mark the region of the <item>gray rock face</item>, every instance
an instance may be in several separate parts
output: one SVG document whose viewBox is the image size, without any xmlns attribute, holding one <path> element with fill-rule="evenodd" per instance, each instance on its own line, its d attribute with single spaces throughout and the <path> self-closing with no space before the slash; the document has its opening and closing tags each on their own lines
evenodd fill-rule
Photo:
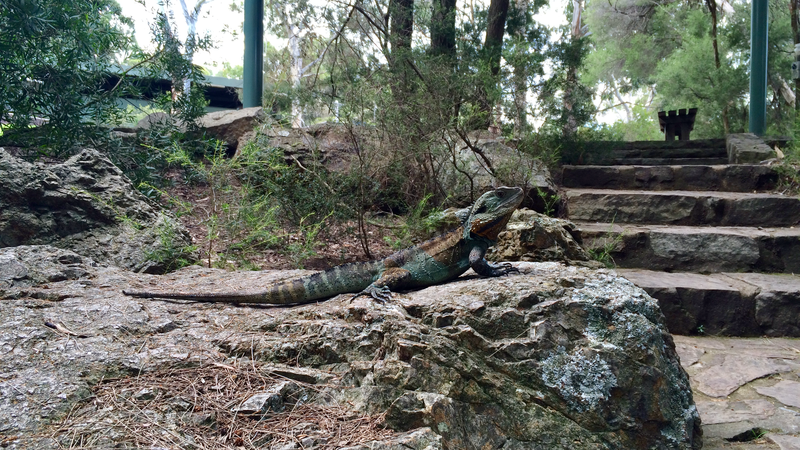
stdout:
<svg viewBox="0 0 800 450">
<path fill-rule="evenodd" d="M 18 289 L 22 289 L 37 285 L 67 280 L 76 280 L 90 275 L 98 265 L 90 259 L 79 255 L 71 251 L 43 245 L 44 246 L 24 246 L 0 248 L 0 291 L 5 296 L 11 296 L 12 289 L 16 296 L 20 296 Z"/>
<path fill-rule="evenodd" d="M 71 250 L 105 264 L 113 264 L 130 270 L 157 273 L 174 268 L 177 258 L 191 258 L 187 250 L 191 242 L 188 233 L 176 220 L 160 211 L 135 189 L 118 168 L 99 152 L 88 149 L 60 164 L 46 165 L 40 163 L 32 164 L 12 156 L 0 148 L 0 247 L 47 244 Z"/>
<path fill-rule="evenodd" d="M 778 445 L 770 445 L 770 440 L 781 445 L 780 449 L 789 449 L 800 431 L 800 385 L 798 378 L 800 367 L 800 341 L 795 338 L 729 338 L 706 336 L 699 337 L 675 336 L 676 347 L 683 366 L 688 373 L 695 392 L 694 398 L 702 420 L 704 433 L 704 448 L 715 450 L 735 448 L 745 450 L 778 450 Z M 738 437 L 751 439 L 743 443 L 731 443 Z M 753 439 L 764 434 L 761 439 Z"/>
<path fill-rule="evenodd" d="M 553 263 L 516 263 L 522 273 L 492 280 L 466 276 L 454 282 L 394 296 L 387 305 L 343 295 L 321 303 L 292 307 L 241 307 L 223 304 L 197 304 L 132 299 L 121 295 L 119 290 L 144 284 L 178 290 L 251 289 L 303 272 L 229 272 L 191 267 L 163 276 L 136 274 L 111 267 L 93 267 L 84 260 L 85 276 L 25 288 L 28 294 L 0 300 L 0 418 L 0 434 L 16 438 L 4 441 L 8 448 L 51 448 L 77 440 L 101 447 L 141 443 L 144 438 L 132 430 L 150 433 L 143 446 L 184 447 L 192 445 L 194 433 L 213 433 L 219 448 L 232 448 L 256 422 L 243 422 L 235 433 L 219 432 L 226 413 L 259 393 L 270 393 L 271 405 L 284 405 L 289 412 L 298 398 L 305 398 L 306 417 L 313 417 L 315 408 L 330 412 L 335 404 L 359 414 L 383 414 L 394 434 L 376 441 L 339 447 L 351 449 L 455 449 L 476 448 L 541 449 L 640 448 L 700 449 L 700 424 L 688 381 L 655 300 L 607 270 L 590 270 Z M 260 373 L 278 374 L 281 382 L 317 384 L 306 398 L 291 384 L 253 385 L 249 391 L 231 392 L 232 383 L 252 367 Z M 214 415 L 198 414 L 193 404 L 222 396 L 231 400 Z M 0 257 L 20 261 L 31 274 L 39 270 L 28 253 L 16 254 L 17 249 L 7 249 Z M 234 376 L 230 378 L 209 375 L 179 384 L 170 380 L 202 370 Z M 152 379 L 154 384 L 128 391 L 113 387 L 130 376 L 130 381 Z M 278 409 L 258 407 L 256 420 L 280 419 Z M 316 445 L 313 432 L 296 445 Z M 125 409 L 103 402 L 105 397 L 124 403 Z M 200 397 L 178 394 L 191 386 Z M 116 377 L 120 380 L 94 385 L 97 380 Z M 5 278 L 20 279 L 20 269 Z M 54 249 L 34 254 L 58 255 Z M 41 263 L 51 267 L 52 255 Z"/>
<path fill-rule="evenodd" d="M 773 397 L 782 403 L 789 406 L 800 408 L 800 382 L 788 380 L 782 380 L 775 385 L 770 387 L 755 387 L 756 391 L 760 394 Z"/>
<path fill-rule="evenodd" d="M 753 380 L 769 375 L 784 372 L 790 372 L 796 367 L 783 361 L 762 357 L 754 357 L 744 360 L 736 356 L 729 355 L 724 357 L 723 362 L 708 369 L 698 374 L 695 378 L 698 382 L 698 390 L 709 397 L 725 398 L 741 386 Z"/>
</svg>

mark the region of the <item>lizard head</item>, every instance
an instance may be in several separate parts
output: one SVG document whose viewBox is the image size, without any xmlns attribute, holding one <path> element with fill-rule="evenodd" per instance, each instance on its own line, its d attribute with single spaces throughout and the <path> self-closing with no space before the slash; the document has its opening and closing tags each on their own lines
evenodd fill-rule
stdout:
<svg viewBox="0 0 800 450">
<path fill-rule="evenodd" d="M 470 211 L 469 219 L 465 225 L 465 238 L 481 237 L 492 242 L 497 241 L 499 233 L 503 231 L 514 210 L 520 205 L 523 199 L 523 190 L 518 187 L 507 187 L 503 186 L 485 193 L 475 202 Z"/>
</svg>

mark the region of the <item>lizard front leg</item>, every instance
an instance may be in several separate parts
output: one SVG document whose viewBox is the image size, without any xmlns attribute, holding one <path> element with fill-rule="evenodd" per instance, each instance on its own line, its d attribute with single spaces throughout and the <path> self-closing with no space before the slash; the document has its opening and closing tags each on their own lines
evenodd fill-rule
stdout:
<svg viewBox="0 0 800 450">
<path fill-rule="evenodd" d="M 470 252 L 469 257 L 469 263 L 471 268 L 479 275 L 487 277 L 495 277 L 509 274 L 510 273 L 519 273 L 519 269 L 513 266 L 509 262 L 496 264 L 488 262 L 485 258 L 486 249 L 476 245 Z"/>
<path fill-rule="evenodd" d="M 391 299 L 392 289 L 398 287 L 411 278 L 411 272 L 405 269 L 395 267 L 386 269 L 377 280 L 355 295 L 351 298 L 351 302 L 356 298 L 363 295 L 367 295 L 380 302 L 385 303 Z"/>
</svg>

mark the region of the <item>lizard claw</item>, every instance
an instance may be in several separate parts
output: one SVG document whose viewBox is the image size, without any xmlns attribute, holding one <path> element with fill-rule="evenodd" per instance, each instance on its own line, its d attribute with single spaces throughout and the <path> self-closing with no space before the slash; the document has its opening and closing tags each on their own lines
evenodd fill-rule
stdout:
<svg viewBox="0 0 800 450">
<path fill-rule="evenodd" d="M 519 269 L 510 263 L 506 262 L 500 264 L 495 268 L 498 276 L 507 275 L 514 273 L 520 273 Z"/>
<path fill-rule="evenodd" d="M 362 291 L 354 295 L 350 300 L 351 302 L 358 297 L 363 295 L 367 295 L 371 297 L 375 300 L 381 303 L 385 303 L 391 300 L 392 293 L 389 287 L 387 286 L 378 287 L 373 285 L 370 285 Z"/>
</svg>

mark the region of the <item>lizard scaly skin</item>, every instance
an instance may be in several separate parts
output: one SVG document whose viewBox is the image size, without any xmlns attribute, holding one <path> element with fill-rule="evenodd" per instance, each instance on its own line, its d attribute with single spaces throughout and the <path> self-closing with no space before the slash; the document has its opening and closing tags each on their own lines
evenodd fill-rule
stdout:
<svg viewBox="0 0 800 450">
<path fill-rule="evenodd" d="M 523 198 L 523 190 L 516 187 L 500 187 L 482 195 L 472 206 L 456 212 L 462 226 L 420 244 L 400 251 L 380 260 L 337 266 L 322 272 L 272 285 L 263 290 L 251 292 L 210 293 L 123 291 L 125 295 L 146 298 L 178 299 L 211 302 L 282 304 L 296 304 L 307 303 L 345 293 L 356 293 L 355 297 L 362 295 L 368 295 L 381 302 L 389 300 L 392 291 L 423 287 L 443 283 L 456 278 L 471 268 L 481 276 L 496 277 L 516 271 L 509 263 L 495 264 L 488 262 L 484 257 L 487 249 L 497 241 L 499 233 L 503 231 L 514 210 L 519 206 Z"/>
</svg>

